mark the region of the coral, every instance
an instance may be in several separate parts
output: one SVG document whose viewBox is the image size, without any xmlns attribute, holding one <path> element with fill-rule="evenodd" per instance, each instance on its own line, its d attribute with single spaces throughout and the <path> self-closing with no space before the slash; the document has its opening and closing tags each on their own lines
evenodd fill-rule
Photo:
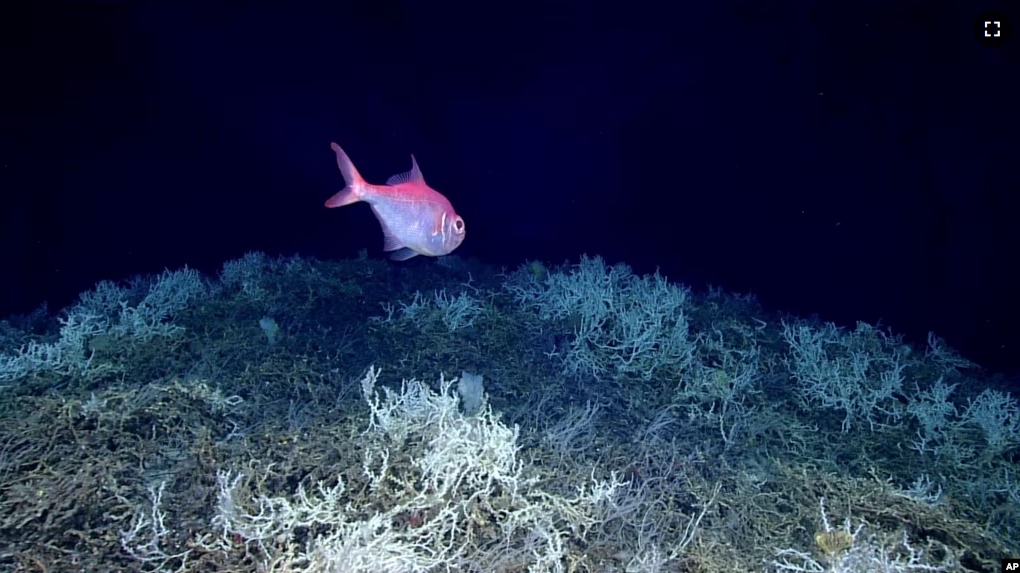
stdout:
<svg viewBox="0 0 1020 573">
<path fill-rule="evenodd" d="M 614 478 L 579 487 L 576 496 L 568 498 L 539 489 L 535 480 L 526 476 L 517 443 L 518 429 L 505 426 L 487 405 L 473 418 L 461 415 L 452 388 L 455 380 L 441 379 L 438 393 L 416 380 L 402 382 L 399 393 L 384 387 L 381 395 L 375 386 L 380 372 L 371 368 L 360 384 L 372 415 L 367 436 L 373 443 L 366 451 L 362 469 L 370 484 L 367 491 L 358 496 L 340 476 L 316 483 L 311 489 L 301 486 L 293 497 L 261 493 L 248 500 L 240 493 L 248 480 L 257 478 L 224 470 L 219 473 L 219 510 L 214 522 L 220 533 L 218 541 L 208 538 L 204 545 L 229 551 L 236 535 L 244 544 L 257 546 L 268 569 L 282 571 L 300 563 L 302 572 L 335 571 L 355 572 L 456 570 L 470 567 L 493 571 L 515 562 L 534 571 L 563 572 L 569 549 L 564 542 L 570 535 L 581 539 L 597 522 L 594 507 L 611 499 L 621 483 Z M 394 462 L 407 455 L 403 448 L 411 448 L 410 465 Z"/>
<path fill-rule="evenodd" d="M 544 320 L 569 320 L 573 325 L 574 335 L 569 347 L 562 355 L 564 370 L 569 375 L 586 375 L 598 378 L 615 376 L 648 380 L 658 375 L 677 375 L 691 365 L 698 338 L 691 334 L 687 315 L 689 308 L 689 291 L 684 287 L 672 284 L 658 274 L 640 277 L 634 275 L 626 265 L 607 266 L 600 257 L 582 257 L 579 263 L 569 270 L 539 274 L 523 269 L 504 286 L 523 305 L 535 308 Z"/>
</svg>

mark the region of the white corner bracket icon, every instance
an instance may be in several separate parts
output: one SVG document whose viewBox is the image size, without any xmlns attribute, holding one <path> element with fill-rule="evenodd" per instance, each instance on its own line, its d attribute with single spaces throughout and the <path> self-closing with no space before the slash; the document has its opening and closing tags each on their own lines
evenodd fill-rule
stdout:
<svg viewBox="0 0 1020 573">
<path fill-rule="evenodd" d="M 984 37 L 1000 37 L 1001 26 L 999 21 L 984 21 Z M 989 27 L 994 25 L 994 33 L 992 34 L 989 33 Z"/>
</svg>

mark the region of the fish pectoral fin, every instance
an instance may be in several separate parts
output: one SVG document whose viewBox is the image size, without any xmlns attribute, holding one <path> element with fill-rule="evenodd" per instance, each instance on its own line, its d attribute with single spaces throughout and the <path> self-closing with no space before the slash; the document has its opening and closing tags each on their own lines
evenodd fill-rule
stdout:
<svg viewBox="0 0 1020 573">
<path fill-rule="evenodd" d="M 414 257 L 420 254 L 404 246 L 398 238 L 389 231 L 385 224 L 382 227 L 384 235 L 383 251 L 387 252 L 391 252 L 390 259 L 397 261 L 403 261 Z"/>
<path fill-rule="evenodd" d="M 389 228 L 386 223 L 385 219 L 373 206 L 373 210 L 380 225 L 384 236 L 383 249 L 385 251 L 394 251 L 405 247 L 402 243 Z"/>
<path fill-rule="evenodd" d="M 384 238 L 383 251 L 395 251 L 405 247 L 404 246 L 399 239 L 389 232 L 387 228 L 383 227 Z"/>
<path fill-rule="evenodd" d="M 412 258 L 420 254 L 409 248 L 402 247 L 397 250 L 391 253 L 390 258 L 396 261 L 404 261 Z"/>
</svg>

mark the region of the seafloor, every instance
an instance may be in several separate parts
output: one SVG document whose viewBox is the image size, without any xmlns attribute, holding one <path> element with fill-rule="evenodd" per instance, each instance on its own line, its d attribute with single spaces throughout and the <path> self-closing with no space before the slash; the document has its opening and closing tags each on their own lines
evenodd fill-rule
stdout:
<svg viewBox="0 0 1020 573">
<path fill-rule="evenodd" d="M 572 270 L 532 264 L 510 272 L 452 258 L 401 265 L 365 258 L 336 263 L 250 254 L 177 301 L 155 291 L 170 274 L 99 286 L 75 308 L 11 318 L 0 326 L 0 571 L 196 571 L 330 571 L 369 566 L 375 550 L 393 571 L 446 570 L 428 560 L 444 554 L 454 570 L 507 571 L 830 571 L 854 551 L 871 551 L 910 571 L 911 562 L 950 571 L 997 571 L 999 557 L 1020 554 L 1020 497 L 1015 402 L 1004 393 L 1001 443 L 987 436 L 972 405 L 996 381 L 937 344 L 912 350 L 874 328 L 838 334 L 859 345 L 831 349 L 830 364 L 896 354 L 903 382 L 868 408 L 849 405 L 837 385 L 829 398 L 805 387 L 789 325 L 825 331 L 821 324 L 768 312 L 749 297 L 713 292 L 684 295 L 684 336 L 698 345 L 693 354 L 643 373 L 631 366 L 655 363 L 659 340 L 641 348 L 578 339 L 596 327 L 643 337 L 643 329 L 620 322 L 642 302 L 604 292 L 605 323 L 587 324 L 583 309 L 555 314 L 522 294 Z M 461 483 L 430 481 L 426 462 L 458 427 L 469 433 L 462 455 L 501 461 L 473 466 Z M 483 376 L 486 404 L 478 422 L 443 407 L 440 377 L 459 377 L 463 371 Z M 361 382 L 373 365 L 395 411 L 416 421 L 403 436 L 379 435 Z M 103 323 L 74 343 L 58 321 L 82 311 L 105 314 Z M 402 380 L 421 379 L 434 394 L 416 396 L 431 411 L 416 412 L 409 396 L 398 407 Z M 948 387 L 942 426 L 918 413 Z M 500 432 L 517 426 L 519 434 L 471 442 L 474 426 Z M 484 449 L 501 439 L 510 443 L 512 460 Z M 597 484 L 613 488 L 612 498 L 597 498 Z M 586 356 L 606 358 L 606 363 L 584 367 Z"/>
</svg>

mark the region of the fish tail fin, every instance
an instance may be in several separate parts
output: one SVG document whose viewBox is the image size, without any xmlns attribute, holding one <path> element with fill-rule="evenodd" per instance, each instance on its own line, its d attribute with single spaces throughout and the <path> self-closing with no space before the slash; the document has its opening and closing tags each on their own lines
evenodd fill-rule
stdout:
<svg viewBox="0 0 1020 573">
<path fill-rule="evenodd" d="M 365 181 L 360 175 L 347 155 L 340 147 L 337 143 L 333 142 L 330 147 L 335 153 L 338 167 L 346 183 L 346 186 L 327 200 L 325 206 L 329 208 L 340 207 L 354 203 L 362 200 L 362 193 L 368 186 Z"/>
</svg>

